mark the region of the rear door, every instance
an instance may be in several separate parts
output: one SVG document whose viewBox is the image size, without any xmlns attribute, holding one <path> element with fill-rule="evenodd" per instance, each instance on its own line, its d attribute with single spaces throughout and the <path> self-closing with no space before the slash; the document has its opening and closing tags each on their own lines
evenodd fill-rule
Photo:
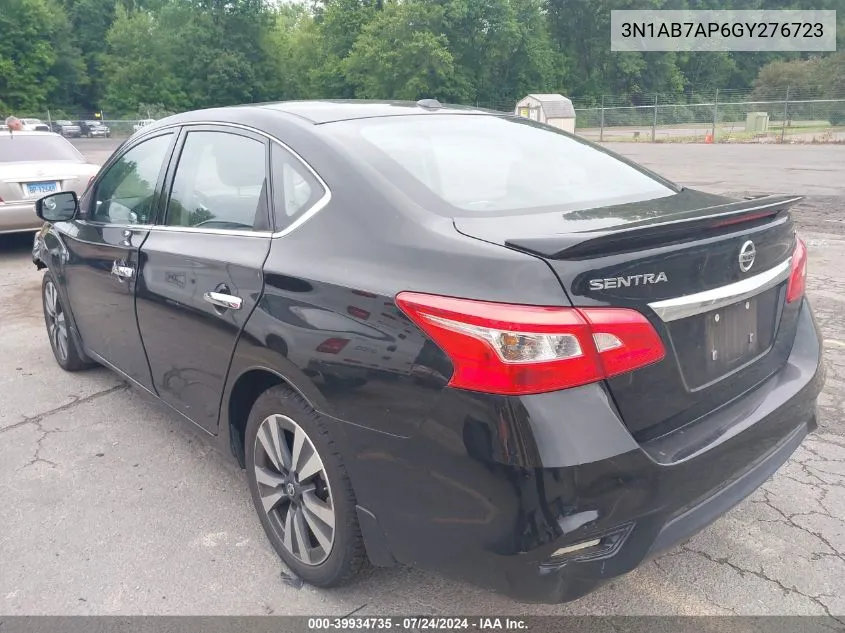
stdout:
<svg viewBox="0 0 845 633">
<path fill-rule="evenodd" d="M 73 316 L 87 351 L 92 352 L 147 389 L 152 389 L 152 381 L 135 319 L 134 294 L 137 282 L 139 246 L 149 234 L 149 224 L 158 202 L 160 188 L 176 136 L 171 130 L 146 139 L 131 146 L 107 166 L 93 187 L 89 189 L 80 201 L 82 213 L 79 219 L 61 226 L 68 252 L 63 270 L 68 298 Z"/>
<path fill-rule="evenodd" d="M 155 388 L 162 399 L 209 432 L 215 433 L 223 384 L 237 337 L 260 297 L 263 289 L 262 267 L 270 247 L 269 186 L 269 144 L 266 138 L 235 127 L 217 126 L 185 127 L 167 178 L 167 200 L 157 226 L 152 229 L 140 252 L 137 310 L 139 328 L 146 349 Z"/>
</svg>

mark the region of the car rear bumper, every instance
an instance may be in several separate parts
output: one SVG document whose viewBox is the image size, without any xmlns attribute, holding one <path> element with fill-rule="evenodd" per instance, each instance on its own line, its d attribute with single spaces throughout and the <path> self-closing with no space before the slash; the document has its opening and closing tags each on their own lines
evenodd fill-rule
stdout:
<svg viewBox="0 0 845 633">
<path fill-rule="evenodd" d="M 31 201 L 25 201 L 23 202 L 14 202 L 0 203 L 0 233 L 12 233 L 38 230 L 44 222 L 38 218 L 35 212 L 35 204 Z"/>
<path fill-rule="evenodd" d="M 751 494 L 786 461 L 816 425 L 815 403 L 824 381 L 820 338 L 808 303 L 803 303 L 795 342 L 787 363 L 763 384 L 700 420 L 653 441 L 638 445 L 613 411 L 612 401 L 598 384 L 585 391 L 569 390 L 538 400 L 533 397 L 495 399 L 488 420 L 482 407 L 464 406 L 472 398 L 457 392 L 421 424 L 419 435 L 409 438 L 392 437 L 340 423 L 345 459 L 356 492 L 362 531 L 373 562 L 386 565 L 390 560 L 431 569 L 499 591 L 526 602 L 559 602 L 573 600 L 687 539 Z M 559 550 L 597 541 L 597 545 L 556 555 Z"/>
</svg>

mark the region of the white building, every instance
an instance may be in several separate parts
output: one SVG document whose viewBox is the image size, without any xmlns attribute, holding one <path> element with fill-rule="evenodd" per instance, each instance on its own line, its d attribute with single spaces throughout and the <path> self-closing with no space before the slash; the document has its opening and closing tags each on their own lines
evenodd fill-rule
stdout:
<svg viewBox="0 0 845 633">
<path fill-rule="evenodd" d="M 571 100 L 560 94 L 529 94 L 517 103 L 515 110 L 515 114 L 573 133 L 575 129 L 575 111 Z"/>
</svg>

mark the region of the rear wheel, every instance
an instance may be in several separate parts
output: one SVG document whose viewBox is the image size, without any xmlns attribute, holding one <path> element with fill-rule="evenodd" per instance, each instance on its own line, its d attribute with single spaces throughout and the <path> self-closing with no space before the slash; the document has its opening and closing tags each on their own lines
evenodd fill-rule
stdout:
<svg viewBox="0 0 845 633">
<path fill-rule="evenodd" d="M 246 467 L 251 495 L 263 527 L 271 543 L 284 562 L 305 581 L 320 587 L 338 586 L 350 580 L 366 566 L 367 561 L 356 513 L 356 503 L 351 484 L 336 447 L 316 412 L 296 393 L 279 385 L 259 396 L 250 414 L 245 435 Z"/>
<path fill-rule="evenodd" d="M 48 336 L 55 359 L 60 366 L 67 371 L 78 371 L 89 367 L 94 364 L 82 353 L 70 331 L 70 326 L 62 300 L 52 274 L 48 271 L 44 276 L 42 284 L 42 304 Z"/>
</svg>

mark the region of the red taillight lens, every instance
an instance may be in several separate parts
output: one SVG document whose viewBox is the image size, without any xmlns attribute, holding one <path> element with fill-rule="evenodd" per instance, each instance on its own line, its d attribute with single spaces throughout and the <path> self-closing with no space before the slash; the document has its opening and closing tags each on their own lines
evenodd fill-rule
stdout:
<svg viewBox="0 0 845 633">
<path fill-rule="evenodd" d="M 579 310 L 590 322 L 593 333 L 593 340 L 597 349 L 605 377 L 612 377 L 661 360 L 665 357 L 665 349 L 659 336 L 645 316 L 635 310 L 610 308 L 584 308 Z"/>
<path fill-rule="evenodd" d="M 791 272 L 787 289 L 787 302 L 791 303 L 803 297 L 806 286 L 807 264 L 807 251 L 805 243 L 799 238 L 797 241 L 792 257 Z"/>
<path fill-rule="evenodd" d="M 349 341 L 348 339 L 336 338 L 330 338 L 321 343 L 316 349 L 319 352 L 323 353 L 336 354 L 343 350 Z"/>
<path fill-rule="evenodd" d="M 453 361 L 454 372 L 449 384 L 454 387 L 489 393 L 512 395 L 548 392 L 598 381 L 662 359 L 665 353 L 661 340 L 643 314 L 627 309 L 583 309 L 502 304 L 408 292 L 402 292 L 395 299 L 402 311 L 435 341 Z"/>
</svg>

